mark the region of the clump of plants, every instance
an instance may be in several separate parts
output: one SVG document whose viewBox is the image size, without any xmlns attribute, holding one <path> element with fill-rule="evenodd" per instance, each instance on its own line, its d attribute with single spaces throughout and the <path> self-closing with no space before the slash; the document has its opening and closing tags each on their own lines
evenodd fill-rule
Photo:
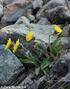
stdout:
<svg viewBox="0 0 70 89">
<path fill-rule="evenodd" d="M 54 28 L 57 30 L 55 30 L 58 34 L 59 32 L 59 34 L 56 40 L 52 43 L 50 43 L 50 39 L 49 38 L 49 43 L 47 44 L 40 40 L 37 40 L 33 39 L 33 32 L 31 32 L 27 33 L 26 37 L 26 41 L 27 41 L 25 45 L 24 44 L 23 42 L 22 48 L 23 52 L 22 55 L 23 53 L 22 57 L 20 57 L 21 62 L 26 65 L 29 64 L 27 65 L 32 66 L 33 69 L 35 74 L 37 75 L 42 73 L 45 74 L 49 71 L 52 66 L 52 65 L 59 55 L 60 55 L 61 51 L 61 46 L 59 41 L 59 37 L 62 32 L 62 31 L 59 26 L 55 25 Z"/>
<path fill-rule="evenodd" d="M 29 46 L 27 49 L 27 47 L 23 45 L 23 52 L 24 52 L 22 57 L 20 57 L 21 62 L 26 65 L 27 65 L 27 64 L 31 66 L 31 64 L 35 74 L 37 75 L 41 73 L 47 74 L 45 73 L 49 71 L 51 67 L 54 62 L 55 59 L 56 61 L 56 59 L 60 54 L 61 50 L 61 46 L 59 41 L 57 40 L 59 39 L 55 40 L 52 44 L 47 45 L 49 44 L 45 44 L 45 43 L 40 41 L 38 42 L 33 41 Z"/>
</svg>

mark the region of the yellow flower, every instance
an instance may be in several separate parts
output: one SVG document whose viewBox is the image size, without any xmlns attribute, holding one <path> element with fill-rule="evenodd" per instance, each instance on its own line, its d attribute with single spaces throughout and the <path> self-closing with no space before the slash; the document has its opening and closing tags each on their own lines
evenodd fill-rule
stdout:
<svg viewBox="0 0 70 89">
<path fill-rule="evenodd" d="M 54 25 L 54 28 L 57 33 L 62 33 L 62 29 L 61 28 L 59 25 Z"/>
<path fill-rule="evenodd" d="M 32 33 L 31 31 L 27 33 L 26 36 L 26 41 L 31 41 L 33 38 L 33 34 L 34 36 L 33 31 Z"/>
<path fill-rule="evenodd" d="M 20 43 L 19 39 L 18 39 L 15 44 L 13 48 L 13 52 L 14 54 L 17 50 L 20 44 Z"/>
<path fill-rule="evenodd" d="M 9 38 L 7 43 L 5 47 L 6 49 L 10 47 L 11 43 L 12 43 L 11 38 Z"/>
</svg>

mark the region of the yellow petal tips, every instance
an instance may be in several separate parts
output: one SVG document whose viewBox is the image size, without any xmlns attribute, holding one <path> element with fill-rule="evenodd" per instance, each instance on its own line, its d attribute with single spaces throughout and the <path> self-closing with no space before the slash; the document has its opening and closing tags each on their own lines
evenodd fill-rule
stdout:
<svg viewBox="0 0 70 89">
<path fill-rule="evenodd" d="M 20 44 L 20 43 L 19 39 L 18 39 L 15 44 L 13 48 L 13 52 L 14 54 L 17 50 Z"/>
<path fill-rule="evenodd" d="M 54 30 L 58 33 L 62 33 L 62 30 L 59 25 L 54 25 Z"/>
<path fill-rule="evenodd" d="M 33 38 L 33 34 L 34 36 L 33 31 L 32 33 L 31 31 L 27 33 L 26 36 L 26 41 L 31 41 Z"/>
<path fill-rule="evenodd" d="M 11 38 L 9 38 L 7 44 L 5 45 L 5 49 L 9 48 L 11 44 L 12 43 Z"/>
</svg>

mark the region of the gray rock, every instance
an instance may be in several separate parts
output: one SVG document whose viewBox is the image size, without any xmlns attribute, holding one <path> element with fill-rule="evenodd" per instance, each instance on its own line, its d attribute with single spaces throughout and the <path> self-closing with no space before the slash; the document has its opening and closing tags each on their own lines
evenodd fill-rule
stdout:
<svg viewBox="0 0 70 89">
<path fill-rule="evenodd" d="M 70 25 L 67 24 L 67 25 L 63 27 L 63 36 L 65 37 L 69 37 L 70 35 Z"/>
<path fill-rule="evenodd" d="M 9 86 L 1 87 L 1 89 L 40 89 L 42 88 L 38 88 L 42 81 L 43 82 L 45 79 L 46 81 L 46 76 L 43 76 L 39 79 L 35 79 L 33 74 L 29 74 L 23 81 L 22 83 L 21 83 L 17 86 L 11 86 L 7 87 Z M 44 88 L 44 87 L 43 86 L 43 88 Z"/>
<path fill-rule="evenodd" d="M 2 0 L 4 5 L 5 6 L 13 2 L 15 0 Z"/>
<path fill-rule="evenodd" d="M 50 20 L 52 23 L 61 24 L 65 23 L 66 22 L 70 22 L 70 16 L 69 15 L 70 11 L 67 11 L 63 6 L 59 6 L 51 10 L 50 8 L 50 10 L 46 10 L 46 15 Z M 51 14 L 52 14 L 52 15 L 51 16 Z"/>
<path fill-rule="evenodd" d="M 48 89 L 59 89 L 60 86 L 66 83 L 70 83 L 70 52 L 60 57 L 57 61 L 53 66 L 52 69 L 53 74 L 54 78 L 53 76 L 54 79 L 58 77 L 59 77 L 59 80 L 53 85 Z M 55 76 L 56 76 L 56 77 L 55 78 Z"/>
<path fill-rule="evenodd" d="M 39 22 L 36 24 L 45 25 L 51 24 L 50 23 L 47 18 L 43 17 L 38 21 Z"/>
<path fill-rule="evenodd" d="M 65 0 L 58 0 L 60 1 L 56 0 L 51 0 L 47 2 L 48 3 L 44 5 L 38 13 L 37 16 L 38 17 L 44 13 L 44 17 L 45 15 L 48 19 L 49 17 L 49 20 L 53 23 L 60 24 L 61 22 L 61 24 L 66 22 L 70 22 L 70 13 L 69 15 L 70 11 L 69 6 Z"/>
<path fill-rule="evenodd" d="M 67 25 L 63 27 L 63 33 L 62 34 L 64 37 L 68 37 L 70 34 L 70 26 L 68 25 Z"/>
<path fill-rule="evenodd" d="M 14 82 L 15 84 L 15 82 L 17 79 L 20 73 L 23 73 L 24 69 L 24 67 L 17 57 L 8 49 L 5 49 L 3 44 L 1 47 L 0 45 L 0 85 L 4 86 L 7 85 L 12 85 Z"/>
<path fill-rule="evenodd" d="M 3 2 L 4 1 L 0 0 L 0 19 L 2 17 L 3 13 Z"/>
<path fill-rule="evenodd" d="M 9 37 L 10 33 L 12 37 L 12 34 L 16 33 L 22 36 L 24 36 L 24 34 L 26 34 L 27 32 L 32 31 L 34 32 L 35 39 L 37 40 L 39 39 L 40 40 L 44 41 L 45 43 L 48 43 L 49 41 L 50 40 L 50 43 L 53 42 L 54 40 L 56 40 L 57 37 L 57 35 L 51 35 L 54 34 L 54 28 L 53 28 L 53 25 L 38 25 L 38 24 L 29 24 L 29 25 L 28 24 L 20 24 L 18 25 L 18 24 L 10 25 L 10 26 L 8 26 L 0 30 L 0 37 L 6 40 L 7 37 Z M 19 38 L 19 36 L 18 37 Z M 14 38 L 16 38 L 14 37 Z M 15 36 L 15 35 L 14 35 Z M 50 39 L 49 39 L 50 38 Z"/>
<path fill-rule="evenodd" d="M 15 24 L 22 24 L 29 25 L 30 23 L 29 19 L 24 16 L 23 16 L 19 18 Z"/>
<path fill-rule="evenodd" d="M 34 16 L 31 14 L 30 14 L 27 16 L 30 21 L 31 22 L 35 20 L 35 16 Z"/>
<path fill-rule="evenodd" d="M 6 87 L 1 87 L 1 89 L 28 89 L 24 86 L 4 86 Z"/>
<path fill-rule="evenodd" d="M 41 83 L 42 82 L 46 80 L 46 76 L 43 76 L 38 79 L 35 79 L 35 76 L 33 74 L 29 74 L 20 85 L 21 86 L 26 86 L 26 89 L 38 89 L 38 88 Z"/>
<path fill-rule="evenodd" d="M 54 7 L 59 6 L 64 6 L 65 4 L 65 0 L 58 0 L 60 1 L 55 0 L 51 0 L 47 3 L 48 9 L 56 8 Z"/>
<path fill-rule="evenodd" d="M 51 0 L 43 0 L 44 5 L 45 4 L 49 1 Z"/>
<path fill-rule="evenodd" d="M 14 0 L 13 2 L 9 4 L 4 7 L 4 14 L 1 21 L 3 23 L 13 22 L 18 21 L 16 20 L 22 16 L 22 15 L 26 15 L 27 14 L 27 10 L 30 8 L 32 8 L 32 6 L 31 1 L 33 0 L 16 0 L 18 1 Z"/>
<path fill-rule="evenodd" d="M 60 40 L 60 42 L 63 48 L 66 49 L 70 49 L 70 37 L 62 37 Z"/>
<path fill-rule="evenodd" d="M 41 8 L 43 4 L 43 1 L 41 0 L 35 0 L 32 2 L 34 10 L 36 8 Z"/>
</svg>

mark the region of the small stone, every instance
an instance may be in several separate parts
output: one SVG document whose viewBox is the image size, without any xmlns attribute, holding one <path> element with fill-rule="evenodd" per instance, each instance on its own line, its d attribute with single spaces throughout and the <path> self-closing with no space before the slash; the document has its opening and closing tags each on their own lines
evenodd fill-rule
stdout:
<svg viewBox="0 0 70 89">
<path fill-rule="evenodd" d="M 60 42 L 63 48 L 66 49 L 70 49 L 70 37 L 61 37 Z"/>
<path fill-rule="evenodd" d="M 4 1 L 0 0 L 0 19 L 2 17 L 3 13 L 3 2 Z"/>
<path fill-rule="evenodd" d="M 36 8 L 41 8 L 43 4 L 43 1 L 41 0 L 34 0 L 32 4 L 33 4 L 33 8 L 35 9 Z"/>
<path fill-rule="evenodd" d="M 47 25 L 50 24 L 50 23 L 47 18 L 44 17 L 40 18 L 40 19 L 37 24 L 43 25 Z"/>
<path fill-rule="evenodd" d="M 30 22 L 35 20 L 35 17 L 32 15 L 30 14 L 27 16 L 30 21 Z"/>
<path fill-rule="evenodd" d="M 24 16 L 23 16 L 19 18 L 15 24 L 22 24 L 29 25 L 30 23 L 29 19 Z"/>
</svg>

